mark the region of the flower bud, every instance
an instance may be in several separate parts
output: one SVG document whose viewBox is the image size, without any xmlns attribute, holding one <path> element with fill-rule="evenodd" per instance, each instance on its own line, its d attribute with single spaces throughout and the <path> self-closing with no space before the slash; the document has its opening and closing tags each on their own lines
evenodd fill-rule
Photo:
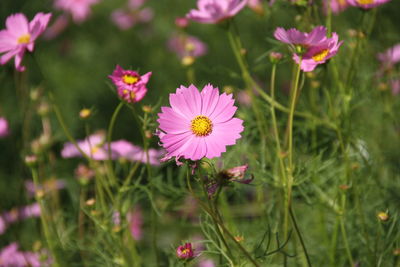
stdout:
<svg viewBox="0 0 400 267">
<path fill-rule="evenodd" d="M 276 64 L 277 63 L 283 58 L 283 55 L 281 53 L 277 52 L 272 52 L 269 54 L 269 58 L 271 62 L 272 63 Z"/>
<path fill-rule="evenodd" d="M 387 212 L 379 212 L 377 215 L 378 219 L 383 222 L 387 221 L 389 218 L 389 216 Z"/>
<path fill-rule="evenodd" d="M 91 115 L 92 113 L 90 109 L 85 108 L 83 109 L 79 112 L 79 115 L 81 119 L 88 119 Z"/>
</svg>

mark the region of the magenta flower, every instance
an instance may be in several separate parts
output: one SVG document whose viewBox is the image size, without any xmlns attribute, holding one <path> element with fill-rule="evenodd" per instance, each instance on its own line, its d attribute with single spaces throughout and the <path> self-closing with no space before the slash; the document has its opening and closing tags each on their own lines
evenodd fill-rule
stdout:
<svg viewBox="0 0 400 267">
<path fill-rule="evenodd" d="M 120 29 L 125 30 L 130 28 L 138 23 L 145 23 L 151 21 L 153 17 L 153 10 L 150 8 L 142 8 L 142 5 L 147 1 L 143 0 L 130 0 L 127 7 L 114 10 L 111 15 L 111 19 Z"/>
<path fill-rule="evenodd" d="M 73 19 L 76 23 L 80 23 L 86 20 L 89 16 L 91 12 L 91 6 L 99 2 L 99 0 L 55 0 L 55 4 L 54 5 L 56 9 L 63 10 L 71 14 Z"/>
<path fill-rule="evenodd" d="M 332 13 L 337 14 L 338 14 L 348 8 L 349 5 L 347 1 L 345 0 L 324 0 L 323 3 L 324 13 L 327 14 L 328 14 L 329 4 L 330 2 L 330 6 Z"/>
<path fill-rule="evenodd" d="M 147 155 L 143 149 L 130 143 L 130 142 L 123 140 L 119 140 L 117 141 L 111 142 L 111 148 L 113 156 L 113 159 L 125 159 L 129 161 L 139 161 L 143 163 L 147 163 Z M 161 156 L 164 152 L 162 150 L 150 149 L 148 150 L 149 158 L 149 164 L 156 166 L 160 165 L 160 160 Z"/>
<path fill-rule="evenodd" d="M 142 234 L 143 216 L 140 207 L 135 207 L 133 210 L 127 213 L 127 218 L 129 225 L 130 231 L 133 238 L 137 241 L 142 239 Z"/>
<path fill-rule="evenodd" d="M 364 9 L 368 9 L 373 8 L 388 2 L 392 0 L 347 0 L 348 4 L 352 6 L 359 7 Z"/>
<path fill-rule="evenodd" d="M 226 151 L 226 146 L 235 144 L 237 139 L 241 137 L 240 133 L 243 131 L 243 121 L 237 118 L 233 118 L 236 109 L 232 96 L 225 93 L 219 95 L 218 88 L 214 88 L 211 84 L 207 84 L 200 93 L 194 85 L 191 85 L 187 88 L 183 86 L 177 89 L 176 93 L 169 96 L 171 107 L 161 107 L 162 113 L 158 114 L 158 119 L 160 132 L 159 135 L 162 145 L 167 151 L 165 160 L 170 158 L 175 157 L 177 162 L 181 157 L 186 159 L 199 160 L 204 157 L 210 158 L 219 157 L 221 153 Z"/>
<path fill-rule="evenodd" d="M 194 36 L 191 36 L 182 34 L 180 35 L 174 35 L 169 39 L 168 43 L 168 47 L 171 51 L 176 53 L 181 60 L 188 57 L 195 58 L 202 56 L 207 53 L 207 45 Z"/>
<path fill-rule="evenodd" d="M 0 118 L 0 138 L 6 137 L 9 133 L 9 129 L 8 122 L 5 118 L 1 117 Z"/>
<path fill-rule="evenodd" d="M 326 28 L 322 26 L 318 26 L 309 33 L 304 33 L 294 29 L 286 31 L 282 28 L 277 28 L 274 34 L 275 38 L 285 43 L 287 43 L 293 46 L 296 52 L 301 51 L 302 55 L 300 67 L 304 72 L 309 72 L 314 70 L 317 65 L 322 64 L 332 57 L 337 54 L 339 47 L 342 45 L 343 41 L 339 42 L 337 33 L 333 33 L 331 38 L 326 38 Z M 293 59 L 296 63 L 300 64 L 300 56 L 296 53 L 293 54 Z"/>
<path fill-rule="evenodd" d="M 37 13 L 31 22 L 28 21 L 25 15 L 21 13 L 17 13 L 8 17 L 6 21 L 6 29 L 0 31 L 0 53 L 4 53 L 0 59 L 0 64 L 2 65 L 8 62 L 11 58 L 15 56 L 15 66 L 18 71 L 24 71 L 25 67 L 21 65 L 24 54 L 27 49 L 31 53 L 34 49 L 34 42 L 38 37 L 46 28 L 52 14 Z"/>
<path fill-rule="evenodd" d="M 186 16 L 187 18 L 200 23 L 213 24 L 218 23 L 224 20 L 234 16 L 242 9 L 246 6 L 248 0 L 198 0 L 197 3 L 198 10 L 192 9 Z"/>
<path fill-rule="evenodd" d="M 176 254 L 179 259 L 189 260 L 190 259 L 194 258 L 194 251 L 192 248 L 192 244 L 190 243 L 186 243 L 182 246 L 181 244 L 176 250 Z"/>
<path fill-rule="evenodd" d="M 104 132 L 99 132 L 88 137 L 84 140 L 78 140 L 77 144 L 84 153 L 88 156 L 95 160 L 106 160 L 108 157 L 107 151 L 104 149 L 103 145 L 105 141 L 105 136 Z M 67 142 L 64 146 L 61 152 L 61 155 L 63 158 L 82 157 L 81 152 L 76 148 L 74 144 Z"/>
<path fill-rule="evenodd" d="M 146 74 L 141 76 L 135 71 L 122 69 L 119 65 L 117 65 L 112 75 L 109 75 L 109 77 L 113 82 L 117 88 L 118 95 L 123 99 L 129 103 L 141 101 L 147 92 L 147 88 L 146 86 L 152 74 L 151 72 L 146 73 Z"/>
<path fill-rule="evenodd" d="M 384 66 L 387 68 L 391 67 L 395 64 L 399 62 L 400 62 L 400 44 L 396 44 L 396 45 L 388 49 L 384 52 L 383 53 L 379 53 L 377 56 L 379 60 L 382 64 Z"/>
</svg>

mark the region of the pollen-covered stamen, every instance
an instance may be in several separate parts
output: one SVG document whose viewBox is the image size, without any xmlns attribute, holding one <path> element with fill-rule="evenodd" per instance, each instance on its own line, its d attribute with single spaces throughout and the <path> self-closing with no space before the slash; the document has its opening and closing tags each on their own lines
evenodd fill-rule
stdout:
<svg viewBox="0 0 400 267">
<path fill-rule="evenodd" d="M 311 57 L 317 62 L 323 61 L 327 56 L 329 53 L 329 49 L 325 49 L 315 54 L 313 54 L 315 55 Z"/>
<path fill-rule="evenodd" d="M 191 129 L 193 133 L 197 136 L 205 136 L 209 135 L 212 131 L 213 126 L 212 122 L 208 117 L 201 115 L 197 116 L 191 121 Z"/>
<path fill-rule="evenodd" d="M 17 40 L 17 43 L 20 44 L 28 44 L 30 42 L 30 38 L 31 38 L 30 34 L 25 34 L 21 35 Z"/>
<path fill-rule="evenodd" d="M 374 0 L 356 0 L 359 4 L 364 5 L 373 4 L 374 2 Z"/>
<path fill-rule="evenodd" d="M 123 75 L 122 79 L 125 84 L 131 85 L 136 83 L 139 79 L 138 77 L 126 74 L 127 75 Z"/>
</svg>

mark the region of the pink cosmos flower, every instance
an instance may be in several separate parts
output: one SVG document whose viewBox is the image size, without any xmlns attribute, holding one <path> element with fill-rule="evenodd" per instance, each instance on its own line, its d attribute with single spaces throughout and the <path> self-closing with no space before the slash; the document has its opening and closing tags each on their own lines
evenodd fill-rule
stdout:
<svg viewBox="0 0 400 267">
<path fill-rule="evenodd" d="M 142 212 L 140 207 L 135 207 L 133 210 L 127 213 L 127 218 L 129 225 L 130 231 L 133 238 L 137 241 L 142 239 L 142 234 L 143 217 Z"/>
<path fill-rule="evenodd" d="M 168 48 L 172 51 L 176 53 L 180 59 L 184 59 L 186 57 L 191 57 L 196 58 L 201 56 L 207 53 L 207 45 L 197 38 L 197 37 L 181 34 L 182 35 L 174 35 L 169 39 L 168 44 Z"/>
<path fill-rule="evenodd" d="M 119 65 L 117 65 L 112 75 L 109 75 L 109 77 L 113 82 L 117 88 L 118 95 L 123 99 L 129 103 L 141 101 L 147 92 L 146 86 L 153 72 L 149 72 L 141 76 L 135 71 L 122 69 Z"/>
<path fill-rule="evenodd" d="M 187 18 L 200 23 L 213 24 L 218 23 L 224 20 L 234 16 L 242 9 L 244 8 L 247 3 L 247 0 L 198 0 L 197 3 L 198 10 L 192 9 L 186 16 Z"/>
<path fill-rule="evenodd" d="M 6 267 L 12 267 L 10 266 L 17 267 L 44 267 L 51 266 L 52 261 L 49 257 L 46 262 L 41 261 L 42 256 L 47 257 L 44 255 L 39 255 L 43 253 L 39 253 L 29 252 L 30 251 L 24 252 L 19 250 L 19 245 L 15 242 L 3 248 L 0 252 L 0 265 Z M 46 251 L 44 254 L 48 254 Z"/>
<path fill-rule="evenodd" d="M 205 157 L 210 158 L 219 157 L 221 153 L 226 151 L 226 146 L 235 144 L 237 139 L 241 137 L 240 133 L 243 131 L 243 121 L 237 118 L 233 118 L 236 109 L 232 96 L 225 93 L 219 95 L 218 88 L 214 88 L 211 84 L 207 84 L 200 93 L 194 85 L 191 85 L 187 88 L 183 86 L 177 89 L 176 93 L 169 96 L 171 107 L 162 107 L 158 119 L 160 131 L 159 135 L 162 145 L 167 151 L 165 160 L 175 157 L 177 162 L 181 157 L 195 161 Z"/>
<path fill-rule="evenodd" d="M 144 150 L 138 146 L 136 146 L 125 140 L 120 140 L 111 142 L 111 148 L 113 156 L 113 159 L 120 159 L 122 158 L 131 161 L 139 161 L 143 163 L 147 163 L 147 156 Z M 148 150 L 149 157 L 149 164 L 156 166 L 160 165 L 160 160 L 161 156 L 164 152 L 162 150 L 150 149 Z"/>
<path fill-rule="evenodd" d="M 6 137 L 9 133 L 9 129 L 8 122 L 5 118 L 1 117 L 0 118 L 0 138 Z"/>
<path fill-rule="evenodd" d="M 359 7 L 364 9 L 368 9 L 373 8 L 388 2 L 392 0 L 347 0 L 348 4 L 352 6 Z"/>
<path fill-rule="evenodd" d="M 120 29 L 125 30 L 130 28 L 138 23 L 145 23 L 151 21 L 153 17 L 153 10 L 150 8 L 142 8 L 142 6 L 147 0 L 130 0 L 127 7 L 114 10 L 111 15 L 111 19 Z"/>
<path fill-rule="evenodd" d="M 378 54 L 377 57 L 385 67 L 391 67 L 395 64 L 399 62 L 400 62 L 400 43 L 386 50 L 385 52 L 381 53 Z"/>
<path fill-rule="evenodd" d="M 76 23 L 80 23 L 86 20 L 89 16 L 91 12 L 91 5 L 95 4 L 99 2 L 99 0 L 55 0 L 55 4 L 54 4 L 56 9 L 63 10 L 71 14 L 73 19 Z"/>
<path fill-rule="evenodd" d="M 37 13 L 31 22 L 28 21 L 25 15 L 21 13 L 17 13 L 9 16 L 6 21 L 6 29 L 0 31 L 0 53 L 4 53 L 0 59 L 0 64 L 6 64 L 11 58 L 15 56 L 15 66 L 18 71 L 24 71 L 25 67 L 21 65 L 22 59 L 26 50 L 30 52 L 34 51 L 34 42 L 38 37 L 46 28 L 52 14 Z"/>
<path fill-rule="evenodd" d="M 192 244 L 190 243 L 186 243 L 182 246 L 181 244 L 176 250 L 176 254 L 179 259 L 183 259 L 185 260 L 192 259 L 194 256 L 194 251 L 192 248 Z"/>
<path fill-rule="evenodd" d="M 103 147 L 105 140 L 105 132 L 99 132 L 88 137 L 84 140 L 78 140 L 77 144 L 84 153 L 95 160 L 106 160 L 108 157 L 107 151 Z M 67 142 L 64 146 L 61 152 L 61 155 L 63 158 L 82 157 L 81 152 L 76 148 L 74 144 Z"/>
<path fill-rule="evenodd" d="M 275 38 L 294 47 L 296 51 L 303 50 L 300 68 L 305 72 L 313 71 L 317 65 L 322 64 L 332 57 L 337 54 L 339 47 L 342 45 L 343 41 L 339 42 L 337 33 L 333 33 L 331 38 L 326 38 L 326 28 L 322 26 L 318 26 L 309 33 L 304 33 L 294 29 L 286 31 L 282 28 L 277 28 L 274 34 Z M 296 63 L 300 64 L 300 56 L 296 53 L 293 54 L 293 59 Z"/>
<path fill-rule="evenodd" d="M 330 3 L 330 6 L 332 13 L 337 14 L 338 14 L 348 8 L 349 5 L 347 1 L 345 0 L 324 0 L 323 3 L 323 9 L 325 14 L 328 14 L 329 5 Z"/>
</svg>

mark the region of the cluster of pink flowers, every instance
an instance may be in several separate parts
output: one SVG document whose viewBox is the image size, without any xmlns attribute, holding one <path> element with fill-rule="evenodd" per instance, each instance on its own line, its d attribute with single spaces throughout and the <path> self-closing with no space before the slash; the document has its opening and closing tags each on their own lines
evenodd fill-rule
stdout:
<svg viewBox="0 0 400 267">
<path fill-rule="evenodd" d="M 234 105 L 234 100 L 231 95 L 224 93 L 220 95 L 218 88 L 214 88 L 211 84 L 207 84 L 200 93 L 194 85 L 187 87 L 182 86 L 178 88 L 175 94 L 170 94 L 169 98 L 171 107 L 162 107 L 158 119 L 160 132 L 159 135 L 161 142 L 167 153 L 164 159 L 165 160 L 175 157 L 177 161 L 181 158 L 188 159 L 195 161 L 205 157 L 210 158 L 219 157 L 221 153 L 226 151 L 226 146 L 235 144 L 237 139 L 241 137 L 240 133 L 243 131 L 243 121 L 233 116 L 237 108 Z"/>
<path fill-rule="evenodd" d="M 51 266 L 52 260 L 49 258 L 45 261 L 40 260 L 43 258 L 41 254 L 32 252 L 24 252 L 19 250 L 19 245 L 14 242 L 3 248 L 0 252 L 0 266 L 11 267 L 11 266 L 18 267 L 42 267 Z M 48 253 L 46 252 L 41 253 L 44 254 L 48 257 Z"/>
<path fill-rule="evenodd" d="M 25 15 L 21 13 L 17 13 L 8 17 L 6 21 L 6 29 L 0 31 L 0 53 L 5 53 L 0 58 L 0 64 L 5 64 L 13 57 L 15 57 L 15 66 L 18 71 L 24 71 L 25 67 L 21 65 L 23 57 L 26 51 L 32 52 L 34 49 L 34 42 L 43 32 L 46 28 L 51 17 L 51 14 L 37 13 L 31 22 L 28 21 Z"/>
<path fill-rule="evenodd" d="M 11 209 L 11 210 L 4 212 L 0 215 L 0 235 L 4 233 L 8 227 L 10 225 L 19 221 L 34 217 L 40 217 L 41 212 L 40 211 L 40 207 L 38 203 L 34 203 L 29 205 L 21 207 Z"/>
<path fill-rule="evenodd" d="M 143 99 L 147 92 L 147 84 L 153 72 L 149 72 L 143 75 L 139 75 L 139 73 L 135 71 L 129 70 L 125 70 L 118 65 L 117 65 L 112 75 L 109 76 L 109 77 L 117 88 L 117 92 L 120 97 L 124 100 L 129 103 L 137 102 Z"/>
<path fill-rule="evenodd" d="M 332 57 L 337 54 L 339 48 L 343 42 L 338 42 L 338 36 L 336 33 L 332 33 L 332 38 L 327 38 L 326 28 L 323 26 L 317 26 L 309 33 L 303 33 L 294 28 L 287 30 L 279 27 L 275 30 L 274 35 L 277 40 L 289 44 L 295 52 L 293 55 L 293 60 L 300 65 L 301 69 L 306 72 L 313 71 L 317 65 L 322 64 Z"/>
<path fill-rule="evenodd" d="M 90 16 L 91 12 L 91 6 L 99 2 L 101 0 L 55 0 L 54 5 L 56 9 L 62 10 L 66 12 L 71 14 L 73 19 L 76 23 L 80 23 L 84 21 Z"/>
<path fill-rule="evenodd" d="M 247 5 L 247 0 L 197 0 L 197 9 L 193 9 L 187 14 L 187 18 L 200 23 L 213 24 L 218 23 L 234 16 Z"/>
<path fill-rule="evenodd" d="M 145 8 L 142 7 L 147 0 L 129 0 L 127 6 L 123 8 L 114 10 L 111 15 L 111 19 L 120 29 L 125 30 L 130 28 L 138 23 L 145 23 L 151 21 L 153 17 L 153 10 L 147 7 Z"/>
<path fill-rule="evenodd" d="M 93 159 L 99 161 L 108 159 L 108 147 L 105 143 L 105 135 L 103 132 L 99 132 L 88 137 L 84 140 L 79 140 L 77 143 L 80 149 L 87 155 Z M 134 145 L 127 141 L 123 140 L 120 140 L 111 142 L 111 159 L 115 160 L 122 159 L 130 161 L 139 161 L 145 163 L 147 162 L 147 156 L 145 151 L 139 147 Z M 61 154 L 63 158 L 82 157 L 81 152 L 77 149 L 75 145 L 71 143 L 66 143 L 62 149 Z M 149 158 L 149 163 L 152 165 L 160 165 L 160 158 L 163 153 L 162 150 L 150 149 L 148 150 Z"/>
<path fill-rule="evenodd" d="M 400 62 L 400 44 L 397 44 L 392 47 L 386 50 L 386 51 L 382 53 L 378 53 L 377 57 L 381 64 L 380 70 L 378 72 L 378 76 L 382 76 L 383 74 L 388 73 L 391 90 L 393 95 L 397 95 L 400 94 L 400 78 L 397 73 L 397 75 L 393 75 L 393 71 L 395 70 L 394 65 Z"/>
</svg>

